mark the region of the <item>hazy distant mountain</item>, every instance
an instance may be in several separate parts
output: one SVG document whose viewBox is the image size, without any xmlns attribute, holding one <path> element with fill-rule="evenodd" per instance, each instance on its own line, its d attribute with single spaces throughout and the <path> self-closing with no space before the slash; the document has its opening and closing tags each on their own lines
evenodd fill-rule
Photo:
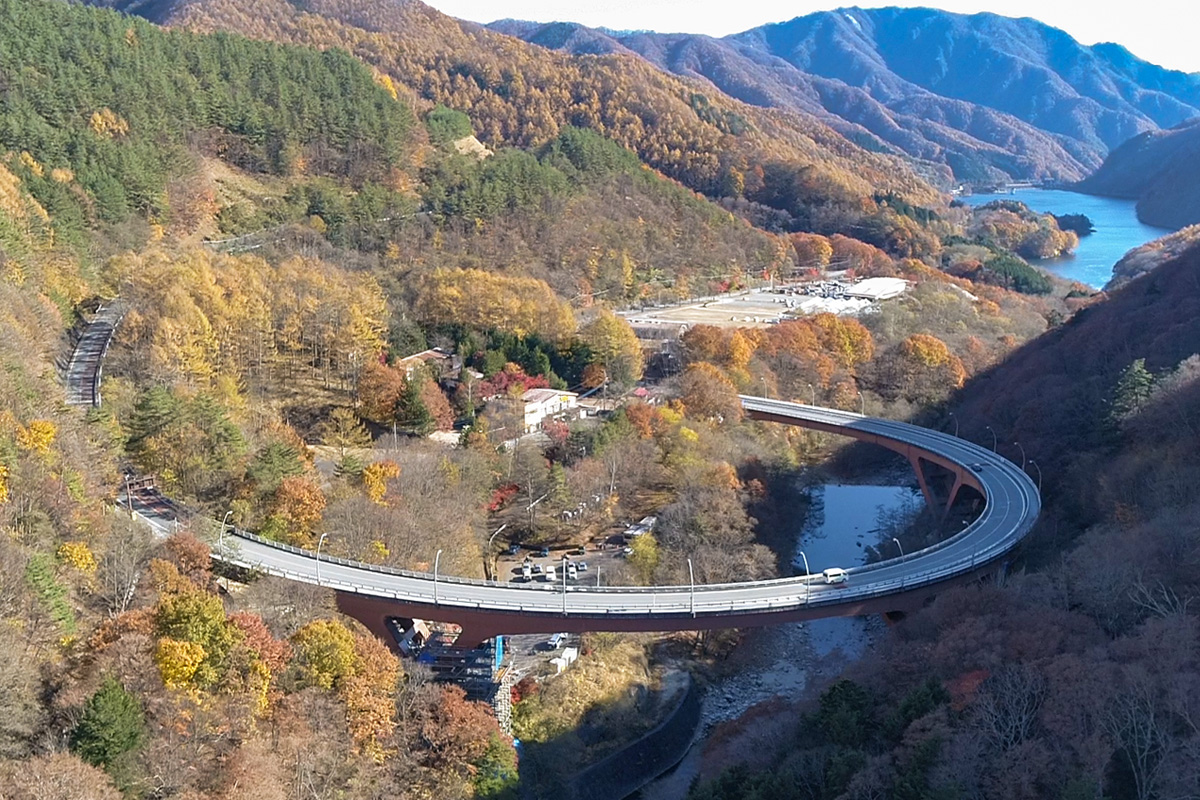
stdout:
<svg viewBox="0 0 1200 800">
<path fill-rule="evenodd" d="M 698 35 L 613 32 L 560 23 L 545 25 L 502 20 L 491 27 L 534 43 L 571 52 L 617 52 L 631 49 L 665 70 L 707 79 L 730 95 L 754 104 L 802 110 L 838 119 L 829 123 L 863 144 L 870 139 L 918 158 L 949 164 L 961 180 L 995 180 L 1001 173 L 1018 178 L 1078 179 L 1099 165 L 1108 150 L 1140 132 L 1174 125 L 1200 113 L 1200 76 L 1167 70 L 1140 60 L 1118 45 L 1083 46 L 1063 32 L 1030 19 L 1013 19 L 990 14 L 966 16 L 928 9 L 849 9 L 817 13 L 718 39 Z"/>
<path fill-rule="evenodd" d="M 1173 229 L 1200 223 L 1200 119 L 1193 119 L 1168 130 L 1147 132 L 1128 141 L 1113 151 L 1097 172 L 1079 184 L 1080 190 L 1099 195 L 1136 199 L 1138 216 L 1145 223 Z"/>
</svg>

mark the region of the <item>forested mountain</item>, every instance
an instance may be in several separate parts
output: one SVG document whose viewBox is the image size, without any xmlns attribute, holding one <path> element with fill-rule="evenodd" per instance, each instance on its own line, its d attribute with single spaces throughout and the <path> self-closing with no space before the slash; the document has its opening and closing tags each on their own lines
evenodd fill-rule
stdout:
<svg viewBox="0 0 1200 800">
<path fill-rule="evenodd" d="M 280 0 L 264 0 L 251 7 L 231 0 L 190 0 L 169 5 L 129 5 L 162 23 L 200 30 L 229 30 L 260 38 L 346 49 L 382 71 L 417 98 L 467 112 L 479 137 L 489 145 L 537 146 L 553 139 L 566 124 L 592 129 L 636 152 L 646 164 L 711 197 L 731 197 L 785 212 L 784 226 L 831 232 L 883 212 L 874 196 L 891 193 L 925 207 L 938 202 L 937 193 L 902 159 L 856 145 L 809 114 L 757 108 L 730 99 L 707 88 L 666 75 L 643 60 L 627 55 L 575 57 L 551 52 L 441 14 L 415 0 L 316 0 L 299 6 Z"/>
<path fill-rule="evenodd" d="M 1056 254 L 1076 241 L 1050 217 L 1007 202 L 975 210 L 950 204 L 898 158 L 859 147 L 811 116 L 748 106 L 657 70 L 636 55 L 570 57 L 449 19 L 416 2 L 153 0 L 118 5 L 193 30 L 165 29 L 111 10 L 51 0 L 0 0 L 0 651 L 0 793 L 6 800 L 447 798 L 505 800 L 521 793 L 559 797 L 571 770 L 641 732 L 657 681 L 652 640 L 589 636 L 564 681 L 530 679 L 513 697 L 522 759 L 490 710 L 336 614 L 332 590 L 237 572 L 216 577 L 209 555 L 228 523 L 280 541 L 381 565 L 477 577 L 495 569 L 498 527 L 520 544 L 573 549 L 629 520 L 661 512 L 659 532 L 604 565 L 604 584 L 665 582 L 720 581 L 769 577 L 779 570 L 765 535 L 791 515 L 796 466 L 823 461 L 829 445 L 821 436 L 741 420 L 737 394 L 756 391 L 903 418 L 943 403 L 969 379 L 1097 298 L 1052 280 L 1018 257 Z M 670 400 L 655 407 L 632 398 L 613 414 L 506 443 L 523 420 L 517 398 L 527 387 L 585 387 L 619 395 L 655 369 L 633 329 L 615 310 L 836 268 L 861 276 L 904 277 L 910 291 L 860 320 L 823 313 L 754 329 L 694 325 L 653 379 Z M 105 357 L 102 407 L 66 407 L 61 372 L 73 333 L 117 294 L 126 310 Z M 125 471 L 147 474 L 185 512 L 175 535 L 163 539 L 118 506 Z M 453 349 L 469 368 L 455 377 L 403 358 L 433 345 Z M 927 705 L 919 697 L 881 728 L 890 737 Z M 460 428 L 455 448 L 425 438 Z M 949 675 L 960 660 L 955 651 L 934 666 Z M 852 752 L 826 786 L 860 762 Z M 705 637 L 703 659 L 727 640 Z M 898 669 L 897 692 L 915 673 Z"/>
<path fill-rule="evenodd" d="M 1078 190 L 1089 193 L 1137 200 L 1137 218 L 1148 224 L 1169 228 L 1178 228 L 1200 222 L 1200 121 L 1190 120 L 1168 130 L 1146 132 L 1131 139 L 1113 151 L 1097 171 L 1078 184 Z"/>
<path fill-rule="evenodd" d="M 800 109 L 823 116 L 831 125 L 864 142 L 872 140 L 915 157 L 949 165 L 960 180 L 987 182 L 1005 178 L 1075 180 L 1098 166 L 1107 151 L 1140 132 L 1174 125 L 1198 113 L 1200 106 L 1200 78 L 1145 63 L 1117 45 L 1082 46 L 1065 33 L 1030 19 L 1012 19 L 991 14 L 961 15 L 930 9 L 848 9 L 817 13 L 718 39 L 703 36 L 579 30 L 576 26 L 500 22 L 496 28 L 546 46 L 577 52 L 635 51 L 670 72 L 707 79 L 730 95 L 757 105 Z"/>
</svg>

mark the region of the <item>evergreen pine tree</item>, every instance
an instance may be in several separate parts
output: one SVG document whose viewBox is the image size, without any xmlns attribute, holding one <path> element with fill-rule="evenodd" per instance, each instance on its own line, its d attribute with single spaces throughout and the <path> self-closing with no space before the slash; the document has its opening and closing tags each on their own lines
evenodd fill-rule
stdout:
<svg viewBox="0 0 1200 800">
<path fill-rule="evenodd" d="M 141 707 L 136 697 L 125 689 L 116 679 L 110 676 L 103 682 L 98 690 L 86 703 L 83 715 L 70 737 L 70 748 L 84 760 L 96 766 L 109 769 L 116 763 L 119 757 L 140 747 L 145 737 L 145 718 Z"/>
<path fill-rule="evenodd" d="M 1137 413 L 1153 393 L 1155 378 L 1146 368 L 1144 358 L 1133 361 L 1120 375 L 1113 397 L 1112 412 L 1114 420 L 1120 420 Z"/>
<path fill-rule="evenodd" d="M 421 380 L 415 375 L 413 378 L 405 382 L 405 388 L 397 403 L 396 414 L 396 420 L 398 424 L 422 436 L 431 432 L 435 426 L 435 420 L 421 397 Z"/>
</svg>

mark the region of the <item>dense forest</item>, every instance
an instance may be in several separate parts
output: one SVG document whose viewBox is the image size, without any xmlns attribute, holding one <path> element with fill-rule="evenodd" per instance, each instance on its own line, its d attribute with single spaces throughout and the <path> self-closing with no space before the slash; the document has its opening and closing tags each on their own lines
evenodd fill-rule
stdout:
<svg viewBox="0 0 1200 800">
<path fill-rule="evenodd" d="M 0 5 L 0 68 L 6 76 L 0 116 L 0 146 L 21 155 L 11 166 L 50 215 L 60 236 L 79 237 L 92 222 L 121 223 L 134 214 L 162 225 L 172 219 L 172 191 L 176 205 L 182 205 L 186 187 L 170 183 L 190 157 L 188 149 L 217 153 L 231 164 L 250 171 L 283 174 L 298 172 L 347 177 L 357 183 L 386 180 L 389 170 L 402 164 L 414 119 L 410 109 L 392 99 L 363 66 L 344 54 L 265 45 L 230 36 L 203 37 L 164 31 L 142 21 L 113 13 L 80 14 L 69 6 L 7 1 Z"/>
<path fill-rule="evenodd" d="M 1003 377 L 1073 331 L 1121 330 L 1105 313 L 1125 306 L 1051 279 L 1024 260 L 1075 245 L 1053 219 L 1008 203 L 976 210 L 949 204 L 902 162 L 865 152 L 809 118 L 747 108 L 621 58 L 568 59 L 448 19 L 417 3 L 263 4 L 254 13 L 217 1 L 176 5 L 183 31 L 75 3 L 0 1 L 0 638 L 10 655 L 0 666 L 0 794 L 16 798 L 513 797 L 518 776 L 535 795 L 553 794 L 572 766 L 601 757 L 649 726 L 663 667 L 654 638 L 587 637 L 578 672 L 521 686 L 513 724 L 522 759 L 490 710 L 336 614 L 330 591 L 214 570 L 208 551 L 220 517 L 276 540 L 378 564 L 427 570 L 439 550 L 443 572 L 481 578 L 494 570 L 499 525 L 524 546 L 574 547 L 626 520 L 657 513 L 661 526 L 605 577 L 605 583 L 680 583 L 689 558 L 700 582 L 769 577 L 787 569 L 778 532 L 798 469 L 825 461 L 837 442 L 742 420 L 736 394 L 754 391 L 907 419 L 970 407 L 989 385 L 1013 391 L 1034 379 Z M 907 280 L 906 296 L 858 319 L 822 314 L 760 328 L 692 326 L 666 360 L 661 340 L 643 340 L 618 311 L 833 271 Z M 931 713 L 958 701 L 953 677 L 982 650 L 955 651 L 916 681 L 915 668 L 887 692 L 864 676 L 822 700 L 850 708 L 844 738 L 801 743 L 838 766 L 818 796 L 837 796 Z M 1191 362 L 1153 342 L 1105 357 L 1113 415 L 1101 429 L 1109 445 L 1140 453 L 1138 416 L 1184 396 Z M 83 411 L 63 405 L 62 366 L 81 325 L 116 295 L 127 309 L 105 360 L 103 406 Z M 596 390 L 614 410 L 592 423 L 547 423 L 542 437 L 513 440 L 525 389 Z M 154 475 L 159 489 L 193 514 L 166 540 L 115 508 L 124 471 Z M 1046 564 L 1091 522 L 1072 508 L 1038 546 Z M 679 644 L 686 665 L 720 656 L 736 637 L 716 634 Z M 928 623 L 900 625 L 885 652 L 924 651 Z M 1018 592 L 991 587 L 962 607 L 1028 602 Z M 1186 586 L 1145 584 L 1149 604 L 1186 599 Z M 1121 796 L 1127 775 L 1078 771 Z M 1143 630 L 1136 597 L 1114 636 Z M 943 752 L 914 739 L 921 765 Z M 406 359 L 435 346 L 454 359 Z M 873 714 L 891 721 L 865 734 Z M 1119 373 L 1140 357 L 1146 372 Z"/>
<path fill-rule="evenodd" d="M 322 0 L 305 4 L 302 10 L 282 0 L 259 3 L 252 14 L 241 4 L 222 0 L 198 0 L 149 14 L 156 21 L 191 29 L 234 31 L 258 38 L 346 49 L 388 75 L 417 101 L 439 103 L 469 113 L 482 141 L 492 145 L 539 146 L 553 139 L 564 126 L 588 127 L 629 148 L 650 166 L 708 196 L 737 198 L 781 212 L 781 225 L 833 233 L 865 219 L 874 220 L 885 234 L 913 233 L 905 220 L 877 205 L 872 198 L 877 191 L 894 192 L 919 205 L 935 203 L 936 193 L 907 162 L 860 147 L 808 114 L 761 109 L 734 101 L 708 89 L 669 77 L 635 56 L 567 57 L 452 19 L 418 2 Z"/>
</svg>

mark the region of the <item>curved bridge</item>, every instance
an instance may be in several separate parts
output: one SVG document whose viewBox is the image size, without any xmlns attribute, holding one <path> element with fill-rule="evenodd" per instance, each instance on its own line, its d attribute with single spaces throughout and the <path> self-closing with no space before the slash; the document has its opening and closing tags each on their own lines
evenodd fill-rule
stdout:
<svg viewBox="0 0 1200 800">
<path fill-rule="evenodd" d="M 903 423 L 832 409 L 746 396 L 740 398 L 748 417 L 831 432 L 884 446 L 910 458 L 931 509 L 936 510 L 934 493 L 926 472 L 931 464 L 947 470 L 954 480 L 944 507 L 947 511 L 963 486 L 979 491 L 985 504 L 980 516 L 960 533 L 925 549 L 871 565 L 846 568 L 850 578 L 846 584 L 827 585 L 820 575 L 731 584 L 647 587 L 597 587 L 500 583 L 397 570 L 314 554 L 242 533 L 225 537 L 215 556 L 229 563 L 281 577 L 336 589 L 339 609 L 363 622 L 382 640 L 392 642 L 388 618 L 421 618 L 461 624 L 460 645 L 472 647 L 495 635 L 544 632 L 695 630 L 763 625 L 787 621 L 913 609 L 940 585 L 967 578 L 1003 559 L 1033 527 L 1040 509 L 1040 497 L 1032 480 L 1017 466 L 989 450 L 950 435 Z"/>
</svg>

